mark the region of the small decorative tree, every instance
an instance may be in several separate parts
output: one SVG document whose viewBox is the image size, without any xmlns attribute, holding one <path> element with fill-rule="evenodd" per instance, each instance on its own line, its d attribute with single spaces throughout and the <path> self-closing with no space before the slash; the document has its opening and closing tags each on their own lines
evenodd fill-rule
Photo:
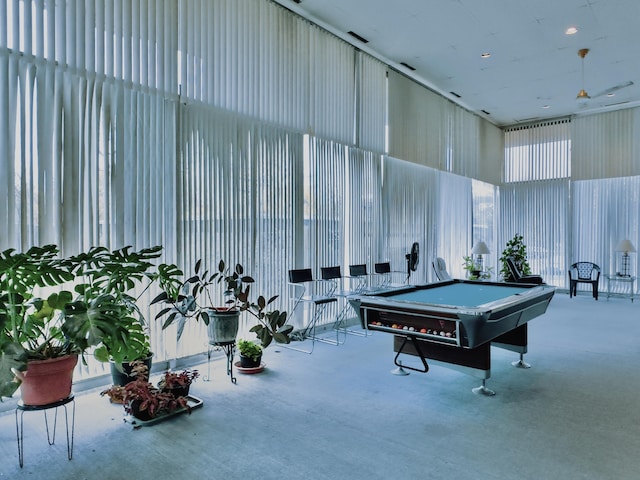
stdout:
<svg viewBox="0 0 640 480">
<path fill-rule="evenodd" d="M 508 282 L 515 281 L 507 265 L 506 260 L 507 258 L 511 257 L 519 270 L 524 275 L 529 275 L 531 270 L 527 260 L 527 255 L 526 246 L 523 241 L 523 236 L 516 233 L 512 239 L 507 242 L 506 247 L 503 251 L 500 258 L 501 268 L 500 272 L 504 281 Z"/>
</svg>

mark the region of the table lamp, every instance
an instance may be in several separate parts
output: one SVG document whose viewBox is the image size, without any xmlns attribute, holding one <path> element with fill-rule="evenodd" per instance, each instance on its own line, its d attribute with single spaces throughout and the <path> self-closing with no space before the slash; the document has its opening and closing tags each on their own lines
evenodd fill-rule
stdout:
<svg viewBox="0 0 640 480">
<path fill-rule="evenodd" d="M 622 259 L 622 267 L 621 276 L 629 277 L 629 252 L 637 252 L 634 246 L 629 239 L 625 239 L 620 241 L 616 248 L 616 252 L 623 252 Z"/>
<path fill-rule="evenodd" d="M 483 264 L 483 255 L 489 254 L 491 253 L 484 241 L 479 241 L 473 246 L 472 251 L 472 255 L 477 255 L 477 263 L 480 271 L 484 271 Z"/>
</svg>

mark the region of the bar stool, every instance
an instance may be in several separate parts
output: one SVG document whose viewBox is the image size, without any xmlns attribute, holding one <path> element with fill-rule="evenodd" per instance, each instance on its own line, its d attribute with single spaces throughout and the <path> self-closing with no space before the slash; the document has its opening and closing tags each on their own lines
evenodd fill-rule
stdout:
<svg viewBox="0 0 640 480">
<path fill-rule="evenodd" d="M 47 435 L 47 440 L 50 446 L 55 443 L 55 436 L 56 432 L 58 407 L 64 407 L 65 413 L 66 436 L 67 442 L 67 455 L 69 460 L 72 460 L 73 451 L 75 416 L 75 400 L 73 393 L 64 399 L 45 405 L 29 405 L 25 404 L 21 401 L 18 402 L 15 412 L 17 440 L 18 446 L 19 464 L 22 469 L 24 462 L 23 418 L 25 412 L 39 411 L 43 411 L 44 415 Z M 55 408 L 53 430 L 51 435 L 47 414 L 47 410 Z M 67 406 L 70 402 L 72 407 L 71 420 L 71 430 L 69 430 L 69 418 Z M 18 412 L 20 412 L 20 417 L 18 420 Z"/>
<path fill-rule="evenodd" d="M 355 290 L 349 283 L 352 277 L 345 277 L 341 274 L 341 266 L 321 267 L 321 275 L 323 280 L 334 280 L 338 286 L 332 295 L 341 300 L 341 305 L 338 307 L 333 329 L 336 331 L 336 340 L 329 342 L 335 345 L 341 345 L 346 339 L 346 334 L 352 333 L 361 336 L 367 336 L 360 332 L 353 332 L 347 328 L 346 323 L 348 313 L 353 311 L 347 298 L 352 295 L 359 293 L 361 279 L 357 279 Z M 339 336 L 340 330 L 345 334 L 345 338 L 341 342 Z"/>
<path fill-rule="evenodd" d="M 310 338 L 312 341 L 311 349 L 307 350 L 286 345 L 280 345 L 281 348 L 285 348 L 309 354 L 313 352 L 315 341 L 327 342 L 316 334 L 316 327 L 325 312 L 328 305 L 333 304 L 337 304 L 337 298 L 333 295 L 337 286 L 335 281 L 329 280 L 314 280 L 311 269 L 310 268 L 289 270 L 289 296 L 293 306 L 289 313 L 289 318 L 293 318 L 294 313 L 299 305 L 306 305 L 312 310 L 309 323 L 298 332 L 292 335 L 292 339 L 303 341 Z"/>
<path fill-rule="evenodd" d="M 378 262 L 380 263 L 375 263 L 374 268 L 375 273 L 383 279 L 378 283 L 379 288 L 397 287 L 402 287 L 407 285 L 408 278 L 407 277 L 406 272 L 395 271 L 391 270 L 390 262 Z"/>
</svg>

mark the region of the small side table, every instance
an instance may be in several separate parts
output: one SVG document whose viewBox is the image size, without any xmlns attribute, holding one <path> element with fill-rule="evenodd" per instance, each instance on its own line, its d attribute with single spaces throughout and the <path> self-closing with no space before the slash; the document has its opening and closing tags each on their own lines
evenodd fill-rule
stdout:
<svg viewBox="0 0 640 480">
<path fill-rule="evenodd" d="M 50 446 L 55 443 L 55 439 L 58 407 L 64 407 L 65 413 L 65 418 L 68 460 L 72 460 L 73 451 L 75 416 L 75 399 L 73 393 L 68 397 L 56 402 L 44 405 L 27 405 L 20 401 L 18 402 L 15 412 L 19 462 L 21 469 L 24 463 L 23 419 L 24 412 L 39 411 L 43 411 L 44 415 L 48 442 Z M 47 410 L 54 409 L 54 417 L 53 430 L 52 434 L 50 433 Z M 71 402 L 71 429 L 69 429 L 69 418 L 67 406 Z M 18 419 L 18 412 L 20 412 L 20 416 Z"/>
<path fill-rule="evenodd" d="M 632 302 L 633 302 L 635 293 L 635 286 L 636 276 L 627 276 L 612 274 L 605 274 L 605 278 L 607 279 L 607 300 L 611 294 L 611 282 L 619 282 L 625 284 L 629 284 L 630 288 L 629 294 Z"/>
</svg>

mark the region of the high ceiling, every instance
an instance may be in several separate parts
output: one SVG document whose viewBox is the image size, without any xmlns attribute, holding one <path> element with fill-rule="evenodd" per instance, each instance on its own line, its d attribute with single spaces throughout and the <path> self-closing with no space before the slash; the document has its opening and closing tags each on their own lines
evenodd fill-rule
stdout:
<svg viewBox="0 0 640 480">
<path fill-rule="evenodd" d="M 298 0 L 276 0 L 281 4 L 307 18 L 411 77 L 499 126 L 511 125 L 549 118 L 629 107 L 640 104 L 640 2 L 636 0 Z M 582 61 L 577 52 L 584 48 L 590 49 L 584 60 L 584 88 L 592 98 L 581 105 L 575 98 L 583 86 Z M 603 92 L 630 83 L 634 85 L 616 89 L 614 97 Z M 573 36 L 564 33 L 571 25 L 579 29 Z M 349 35 L 350 31 L 369 41 L 365 43 Z M 482 53 L 490 53 L 490 58 L 481 58 Z M 415 67 L 413 72 L 401 63 Z"/>
</svg>

